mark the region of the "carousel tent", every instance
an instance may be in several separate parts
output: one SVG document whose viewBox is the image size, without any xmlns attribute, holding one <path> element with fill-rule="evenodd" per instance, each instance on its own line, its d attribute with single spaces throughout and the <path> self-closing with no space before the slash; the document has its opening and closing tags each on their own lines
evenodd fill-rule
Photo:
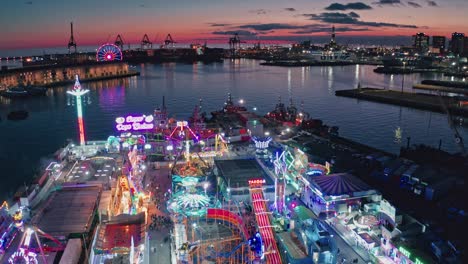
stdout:
<svg viewBox="0 0 468 264">
<path fill-rule="evenodd" d="M 353 175 L 346 173 L 340 173 L 336 174 L 333 174 L 314 177 L 312 180 L 312 186 L 316 188 L 322 195 L 320 195 L 324 198 L 328 196 L 338 196 L 347 195 L 351 197 L 359 197 L 368 196 L 373 194 L 377 194 L 377 191 L 372 189 L 371 187 Z"/>
</svg>

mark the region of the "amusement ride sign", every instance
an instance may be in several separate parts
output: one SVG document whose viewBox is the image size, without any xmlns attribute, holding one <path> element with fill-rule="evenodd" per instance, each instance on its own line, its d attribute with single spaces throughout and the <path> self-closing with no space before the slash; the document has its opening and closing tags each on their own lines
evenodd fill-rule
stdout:
<svg viewBox="0 0 468 264">
<path fill-rule="evenodd" d="M 130 116 L 122 117 L 117 117 L 115 121 L 116 123 L 116 130 L 124 132 L 129 131 L 133 131 L 150 130 L 154 128 L 154 117 L 151 115 L 145 116 L 147 115 L 134 116 L 128 115 Z"/>
</svg>

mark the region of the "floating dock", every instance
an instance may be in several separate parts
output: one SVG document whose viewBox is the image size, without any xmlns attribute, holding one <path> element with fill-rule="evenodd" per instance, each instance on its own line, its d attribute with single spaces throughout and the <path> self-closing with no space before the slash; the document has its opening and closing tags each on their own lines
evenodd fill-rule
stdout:
<svg viewBox="0 0 468 264">
<path fill-rule="evenodd" d="M 453 114 L 468 117 L 468 109 L 467 100 L 462 97 L 457 97 L 441 96 L 428 94 L 404 92 L 374 88 L 362 88 L 360 89 L 344 90 L 336 91 L 334 95 L 338 96 L 349 97 L 371 101 L 397 105 L 438 112 L 445 113 L 443 103 L 447 106 L 448 110 Z"/>
</svg>

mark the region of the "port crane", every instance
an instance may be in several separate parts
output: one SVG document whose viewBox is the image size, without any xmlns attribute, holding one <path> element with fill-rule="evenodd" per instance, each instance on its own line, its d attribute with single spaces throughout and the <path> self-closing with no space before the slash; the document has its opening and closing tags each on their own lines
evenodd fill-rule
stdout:
<svg viewBox="0 0 468 264">
<path fill-rule="evenodd" d="M 445 103 L 442 97 L 441 92 L 442 91 L 438 91 L 438 97 L 440 101 L 442 107 L 444 111 L 447 115 L 449 125 L 453 132 L 454 132 L 455 142 L 459 147 L 462 155 L 466 158 L 466 151 L 463 140 L 458 130 L 456 125 L 454 123 L 454 119 L 450 112 L 449 108 L 448 107 Z"/>
<path fill-rule="evenodd" d="M 168 34 L 166 37 L 165 41 L 164 39 L 164 44 L 160 46 L 162 47 L 160 48 L 174 48 L 174 44 L 178 42 L 176 42 L 174 41 L 171 35 L 172 34 Z"/>
<path fill-rule="evenodd" d="M 147 34 L 145 34 L 142 39 L 141 42 L 141 49 L 152 49 L 152 43 L 149 39 L 149 38 Z"/>
<path fill-rule="evenodd" d="M 122 50 L 123 50 L 124 42 L 120 34 L 118 34 L 115 40 L 114 44 L 120 48 Z"/>
<path fill-rule="evenodd" d="M 232 58 L 239 56 L 238 51 L 240 48 L 240 44 L 242 43 L 246 43 L 245 41 L 241 41 L 240 37 L 239 37 L 238 33 L 235 33 L 233 37 L 229 38 L 229 40 L 230 54 Z"/>
</svg>

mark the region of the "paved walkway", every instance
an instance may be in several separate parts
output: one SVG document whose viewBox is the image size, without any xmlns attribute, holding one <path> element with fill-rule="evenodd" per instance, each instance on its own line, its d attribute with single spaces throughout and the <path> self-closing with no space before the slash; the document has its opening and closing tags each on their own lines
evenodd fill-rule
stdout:
<svg viewBox="0 0 468 264">
<path fill-rule="evenodd" d="M 152 200 L 148 209 L 148 228 L 151 223 L 153 215 L 158 216 L 164 216 L 168 218 L 169 214 L 166 207 L 166 201 L 164 198 L 164 193 L 171 188 L 171 178 L 168 176 L 170 171 L 167 165 L 165 166 L 161 165 L 161 169 L 155 169 L 151 164 L 147 164 L 147 171 L 144 184 L 144 188 L 152 193 L 152 198 L 156 199 L 158 200 Z M 168 264 L 172 263 L 171 258 L 171 243 L 170 232 L 171 228 L 168 226 L 162 226 L 153 230 L 148 229 L 149 241 L 149 263 L 162 264 Z M 159 205 L 159 210 L 157 206 L 157 205 Z"/>
</svg>

